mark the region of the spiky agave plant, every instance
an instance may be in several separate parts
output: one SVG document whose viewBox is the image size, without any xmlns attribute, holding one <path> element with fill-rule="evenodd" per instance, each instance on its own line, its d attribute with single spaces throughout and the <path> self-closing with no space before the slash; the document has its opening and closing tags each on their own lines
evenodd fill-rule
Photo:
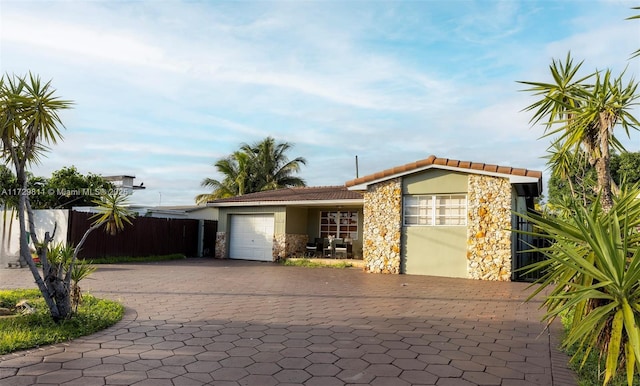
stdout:
<svg viewBox="0 0 640 386">
<path fill-rule="evenodd" d="M 581 367 L 590 352 L 597 351 L 605 364 L 603 384 L 607 384 L 620 370 L 625 369 L 629 386 L 633 383 L 634 374 L 640 372 L 640 333 L 638 329 L 640 322 L 640 189 L 636 185 L 617 196 L 610 211 L 603 210 L 600 200 L 594 201 L 589 208 L 575 202 L 571 208 L 572 216 L 554 217 L 530 213 L 519 215 L 536 225 L 538 230 L 533 235 L 550 239 L 550 246 L 534 249 L 545 254 L 549 259 L 534 264 L 529 268 L 545 270 L 546 274 L 537 281 L 540 285 L 528 299 L 531 299 L 549 286 L 551 289 L 543 304 L 547 311 L 543 318 L 550 323 L 561 314 L 571 312 L 568 332 L 563 341 L 563 347 L 576 346 L 577 350 L 571 361 L 578 361 L 582 356 Z"/>
</svg>

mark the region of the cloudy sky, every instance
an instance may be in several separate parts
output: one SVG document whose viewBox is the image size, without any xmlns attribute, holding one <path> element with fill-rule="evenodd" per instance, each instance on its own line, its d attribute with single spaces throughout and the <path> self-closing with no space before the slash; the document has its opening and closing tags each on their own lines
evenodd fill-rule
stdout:
<svg viewBox="0 0 640 386">
<path fill-rule="evenodd" d="M 547 68 L 553 58 L 564 58 L 569 50 L 586 71 L 608 68 L 640 77 L 640 58 L 629 61 L 630 54 L 640 47 L 640 20 L 624 21 L 639 11 L 630 10 L 638 1 L 611 0 L 605 1 L 291 1 L 22 1 L 0 0 L 0 68 L 3 73 L 23 75 L 29 71 L 51 81 L 61 98 L 74 100 L 74 108 L 63 113 L 64 141 L 55 146 L 33 173 L 44 176 L 64 166 L 75 165 L 82 173 L 135 175 L 148 189 L 134 193 L 132 203 L 148 205 L 194 204 L 194 196 L 205 191 L 199 184 L 205 177 L 220 178 L 212 164 L 245 143 L 253 144 L 268 136 L 294 144 L 290 157 L 303 156 L 309 161 L 300 174 L 310 185 L 339 185 L 355 177 L 357 155 L 360 176 L 434 155 L 441 157 L 543 170 L 548 139 L 538 140 L 542 128 L 529 125 L 530 115 L 521 110 L 533 101 L 516 81 L 550 81 Z M 625 142 L 629 151 L 640 151 L 640 132 Z"/>
</svg>

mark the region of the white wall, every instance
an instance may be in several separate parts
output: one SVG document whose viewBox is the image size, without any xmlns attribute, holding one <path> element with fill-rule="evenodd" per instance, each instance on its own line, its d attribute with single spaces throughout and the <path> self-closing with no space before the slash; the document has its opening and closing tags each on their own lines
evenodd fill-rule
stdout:
<svg viewBox="0 0 640 386">
<path fill-rule="evenodd" d="M 19 255 L 19 245 L 20 227 L 17 215 L 17 210 L 13 212 L 14 216 L 12 220 L 11 216 L 12 212 L 9 208 L 6 212 L 6 225 L 4 219 L 5 210 L 0 210 L 0 267 L 5 267 L 10 260 L 14 260 L 14 257 Z M 54 240 L 54 243 L 67 242 L 69 211 L 64 209 L 49 209 L 47 210 L 34 210 L 34 221 L 38 240 L 42 240 L 44 236 L 45 232 L 53 232 L 55 224 L 57 224 Z"/>
</svg>

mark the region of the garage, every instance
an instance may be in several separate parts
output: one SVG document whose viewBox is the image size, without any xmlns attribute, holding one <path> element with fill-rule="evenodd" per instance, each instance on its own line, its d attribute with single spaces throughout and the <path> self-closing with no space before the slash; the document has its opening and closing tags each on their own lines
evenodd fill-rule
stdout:
<svg viewBox="0 0 640 386">
<path fill-rule="evenodd" d="M 249 215 L 230 215 L 230 225 L 229 258 L 236 259 L 264 261 L 273 261 L 273 252 L 274 218 L 273 214 L 262 214 L 258 215 L 253 214 Z"/>
</svg>

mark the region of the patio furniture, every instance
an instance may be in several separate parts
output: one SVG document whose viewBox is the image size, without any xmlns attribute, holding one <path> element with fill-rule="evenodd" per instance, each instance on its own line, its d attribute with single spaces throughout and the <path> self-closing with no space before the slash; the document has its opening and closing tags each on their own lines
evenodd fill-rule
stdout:
<svg viewBox="0 0 640 386">
<path fill-rule="evenodd" d="M 323 251 L 322 256 L 325 257 L 333 257 L 333 240 L 330 241 L 329 239 L 325 238 L 323 238 L 322 251 Z"/>
<path fill-rule="evenodd" d="M 343 239 L 341 238 L 332 238 L 330 242 L 328 247 L 324 248 L 329 252 L 329 256 L 332 258 L 336 258 L 336 246 L 344 244 L 343 243 Z"/>
<path fill-rule="evenodd" d="M 338 258 L 338 255 L 344 255 L 344 257 L 347 257 L 347 244 L 341 243 L 340 244 L 336 244 L 334 250 L 335 257 Z"/>
<path fill-rule="evenodd" d="M 316 255 L 317 251 L 317 242 L 309 242 L 306 244 L 304 256 L 305 255 L 307 257 L 313 257 Z"/>
<path fill-rule="evenodd" d="M 345 238 L 340 242 L 335 244 L 334 253 L 337 258 L 340 253 L 340 255 L 344 255 L 345 258 L 349 258 L 352 257 L 352 240 L 349 238 Z"/>
</svg>

